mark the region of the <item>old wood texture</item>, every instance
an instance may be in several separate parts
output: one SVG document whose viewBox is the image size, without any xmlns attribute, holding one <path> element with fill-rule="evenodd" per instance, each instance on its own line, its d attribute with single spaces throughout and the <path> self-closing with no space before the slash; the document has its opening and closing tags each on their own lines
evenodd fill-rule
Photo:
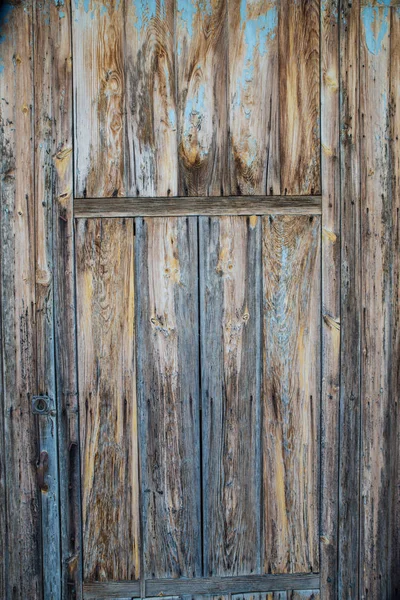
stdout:
<svg viewBox="0 0 400 600">
<path fill-rule="evenodd" d="M 271 216 L 263 218 L 262 246 L 263 292 L 263 433 L 262 437 L 263 459 L 263 493 L 264 527 L 263 568 L 266 573 L 319 571 L 319 500 L 318 493 L 319 471 L 320 326 L 320 217 Z"/>
<path fill-rule="evenodd" d="M 296 590 L 288 594 L 288 600 L 320 600 L 321 596 L 320 591 L 318 590 L 299 590 L 301 591 Z"/>
<path fill-rule="evenodd" d="M 360 465 L 360 413 L 361 397 L 360 393 L 361 371 L 361 290 L 360 254 L 361 240 L 360 215 L 360 124 L 359 105 L 360 83 L 359 79 L 360 67 L 359 44 L 360 28 L 360 3 L 356 0 L 351 3 L 344 1 L 340 3 L 340 156 L 341 182 L 341 331 L 339 452 L 340 456 L 339 475 L 339 525 L 337 591 L 339 598 L 359 598 L 359 539 L 360 523 L 359 519 L 360 487 L 359 473 Z"/>
<path fill-rule="evenodd" d="M 237 594 L 231 596 L 235 600 L 287 600 L 287 595 L 286 591 L 278 591 L 276 592 L 271 592 L 256 594 Z"/>
<path fill-rule="evenodd" d="M 77 253 L 77 298 L 80 414 L 80 436 L 82 459 L 82 499 L 84 580 L 99 580 L 138 579 L 140 571 L 139 546 L 139 513 L 136 398 L 134 349 L 135 345 L 134 326 L 134 239 L 133 220 L 104 220 L 81 221 L 77 223 L 76 241 Z"/>
<path fill-rule="evenodd" d="M 38 433 L 35 420 L 31 410 L 31 400 L 37 389 L 36 374 L 35 290 L 35 240 L 33 114 L 32 109 L 34 103 L 32 58 L 33 24 L 32 4 L 28 2 L 1 6 L 0 110 L 1 162 L 1 269 L 2 353 L 4 436 L 5 490 L 5 508 L 6 529 L 3 533 L 6 547 L 6 572 L 5 597 L 22 600 L 27 598 L 38 599 L 42 597 L 40 514 L 39 493 L 36 481 L 36 465 L 38 445 Z"/>
<path fill-rule="evenodd" d="M 261 461 L 260 448 L 260 379 L 261 329 L 260 325 L 261 289 L 261 217 L 247 217 L 200 218 L 200 313 L 201 317 L 202 413 L 204 550 L 204 572 L 205 576 L 250 574 L 259 572 L 260 566 L 261 503 L 260 490 Z"/>
<path fill-rule="evenodd" d="M 339 433 L 340 368 L 340 259 L 340 171 L 339 148 L 339 11 L 338 0 L 330 0 L 321 4 L 321 120 L 322 218 L 322 270 L 321 274 L 322 312 L 322 378 L 321 401 L 321 484 L 320 562 L 322 594 L 326 600 L 337 598 L 337 541 L 338 521 Z"/>
<path fill-rule="evenodd" d="M 318 0 L 302 0 L 294 2 L 290 0 L 281 0 L 279 18 L 279 95 L 281 194 L 302 194 L 319 193 L 320 187 L 319 98 L 319 37 L 320 25 Z"/>
<path fill-rule="evenodd" d="M 201 555 L 199 389 L 199 345 L 197 220 L 192 218 L 160 218 L 156 219 L 137 219 L 136 224 L 136 243 L 138 394 L 139 405 L 144 567 L 146 577 L 193 577 L 201 575 L 202 563 Z"/>
</svg>

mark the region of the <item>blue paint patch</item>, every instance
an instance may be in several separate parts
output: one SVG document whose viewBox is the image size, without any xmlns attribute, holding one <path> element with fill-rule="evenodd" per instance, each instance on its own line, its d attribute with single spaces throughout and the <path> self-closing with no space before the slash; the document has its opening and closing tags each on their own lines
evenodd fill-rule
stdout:
<svg viewBox="0 0 400 600">
<path fill-rule="evenodd" d="M 365 32 L 366 46 L 367 44 L 368 51 L 374 55 L 378 55 L 380 51 L 383 40 L 388 31 L 388 20 L 389 8 L 383 8 L 367 6 L 369 7 L 362 7 L 361 16 Z"/>
<path fill-rule="evenodd" d="M 169 109 L 168 113 L 169 123 L 171 127 L 175 129 L 176 127 L 177 122 L 176 121 L 176 114 L 174 109 Z"/>
<path fill-rule="evenodd" d="M 184 120 L 186 124 L 190 122 L 191 117 L 199 115 L 205 112 L 206 109 L 205 104 L 205 85 L 201 84 L 198 89 L 196 94 L 193 99 L 189 99 L 186 104 L 184 114 Z"/>
<path fill-rule="evenodd" d="M 0 73 L 1 75 L 4 71 L 4 67 L 5 69 L 3 62 L 1 58 L 0 60 Z"/>
<path fill-rule="evenodd" d="M 63 18 L 65 17 L 65 13 L 63 11 L 59 11 L 59 18 Z"/>
<path fill-rule="evenodd" d="M 57 7 L 62 6 L 66 5 L 65 4 L 64 0 L 54 0 L 55 6 Z"/>
<path fill-rule="evenodd" d="M 84 0 L 83 6 L 84 4 L 84 10 L 86 14 L 89 12 L 90 4 L 90 0 Z"/>
<path fill-rule="evenodd" d="M 101 16 L 105 15 L 108 11 L 106 6 L 102 5 L 100 8 L 100 16 Z"/>
<path fill-rule="evenodd" d="M 136 20 L 135 27 L 139 32 L 147 22 L 156 16 L 157 6 L 156 0 L 134 0 L 134 3 L 136 15 Z M 161 6 L 161 10 L 165 10 L 165 5 L 163 9 Z"/>
<path fill-rule="evenodd" d="M 193 21 L 197 11 L 196 5 L 194 0 L 177 0 L 177 10 L 181 23 L 187 31 L 189 37 L 193 37 Z"/>
</svg>

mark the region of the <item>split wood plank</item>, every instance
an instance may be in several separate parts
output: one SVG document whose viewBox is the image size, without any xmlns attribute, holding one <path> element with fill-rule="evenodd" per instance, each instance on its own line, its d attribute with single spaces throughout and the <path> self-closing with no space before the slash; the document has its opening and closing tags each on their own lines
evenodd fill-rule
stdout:
<svg viewBox="0 0 400 600">
<path fill-rule="evenodd" d="M 318 0 L 281 0 L 279 16 L 279 94 L 281 193 L 296 194 L 318 194 L 320 189 L 320 144 L 319 121 L 319 83 L 320 79 L 319 48 L 320 39 L 319 6 Z"/>
<path fill-rule="evenodd" d="M 319 499 L 318 495 L 319 471 L 320 354 L 320 217 L 269 216 L 263 218 L 263 331 L 263 458 L 264 547 L 263 556 L 264 573 L 310 572 L 319 570 Z"/>
<path fill-rule="evenodd" d="M 184 196 L 218 196 L 228 193 L 227 144 L 227 55 L 228 47 L 227 24 L 227 0 L 216 0 L 212 2 L 198 2 L 198 0 L 177 0 L 176 9 L 175 41 L 174 58 L 176 67 L 177 87 L 179 167 L 179 193 Z"/>
<path fill-rule="evenodd" d="M 124 111 L 125 89 L 123 43 L 124 35 L 124 1 L 114 0 L 105 3 L 94 0 L 78 0 L 73 3 L 73 41 L 75 96 L 75 170 L 76 174 L 75 191 L 76 196 L 121 196 L 125 195 L 124 184 Z"/>
<path fill-rule="evenodd" d="M 321 478 L 320 482 L 321 512 L 320 537 L 321 565 L 321 585 L 324 598 L 337 600 L 338 496 L 340 374 L 340 271 L 341 267 L 340 244 L 340 171 L 339 146 L 339 0 L 329 0 L 321 4 L 321 121 L 322 215 L 322 286 L 322 379 L 321 402 Z"/>
<path fill-rule="evenodd" d="M 276 0 L 262 4 L 256 0 L 229 0 L 228 5 L 229 37 L 229 121 L 230 143 L 229 153 L 230 167 L 230 195 L 266 194 L 280 194 L 279 136 L 278 43 L 278 4 Z"/>
<path fill-rule="evenodd" d="M 206 576 L 221 575 L 242 575 L 260 572 L 260 533 L 261 525 L 260 476 L 261 466 L 260 443 L 260 367 L 261 333 L 260 323 L 261 291 L 261 218 L 245 217 L 200 218 L 200 304 L 201 326 L 203 489 L 204 543 L 204 572 Z"/>
<path fill-rule="evenodd" d="M 360 124 L 359 105 L 360 83 L 360 6 L 358 0 L 354 0 L 351 4 L 345 1 L 341 2 L 340 31 L 340 118 L 341 218 L 341 352 L 340 367 L 341 379 L 339 432 L 340 430 L 339 505 L 338 588 L 339 598 L 359 597 L 359 537 L 360 525 L 359 516 L 360 494 L 360 420 L 361 398 L 360 394 L 361 366 L 361 234 L 360 145 Z"/>
<path fill-rule="evenodd" d="M 176 84 L 174 53 L 174 22 L 176 18 L 175 0 L 155 1 L 134 0 L 126 3 L 125 20 L 125 41 L 124 52 L 126 85 L 125 100 L 127 114 L 126 121 L 126 138 L 124 151 L 126 155 L 126 194 L 136 196 L 176 196 L 178 192 L 178 170 Z"/>
<path fill-rule="evenodd" d="M 32 53 L 33 31 L 32 2 L 4 5 L 1 15 L 1 32 L 2 52 L 0 66 L 0 131 L 2 152 L 0 193 L 1 199 L 1 285 L 4 427 L 4 461 L 6 466 L 5 483 L 6 499 L 5 506 L 7 527 L 6 534 L 6 597 L 21 600 L 42 598 L 41 566 L 40 502 L 36 480 L 37 434 L 36 419 L 32 413 L 31 400 L 36 391 L 35 273 L 34 171 L 33 80 Z"/>
<path fill-rule="evenodd" d="M 82 499 L 84 580 L 96 580 L 137 579 L 140 571 L 139 540 L 138 450 L 134 350 L 134 220 L 102 220 L 78 221 L 76 235 L 78 344 L 79 356 L 80 434 L 82 461 Z"/>
<path fill-rule="evenodd" d="M 118 198 L 112 199 L 102 198 L 74 199 L 74 217 L 93 218 L 103 217 L 162 216 L 215 216 L 230 215 L 237 216 L 273 214 L 300 214 L 314 215 L 321 214 L 322 209 L 320 196 L 231 196 L 227 197 L 203 197 L 189 198 L 185 197 L 167 198 Z"/>
<path fill-rule="evenodd" d="M 361 207 L 362 247 L 361 270 L 362 323 L 361 432 L 361 463 L 360 467 L 361 489 L 360 517 L 361 521 L 360 558 L 360 595 L 369 598 L 384 598 L 389 596 L 388 561 L 390 490 L 390 421 L 393 415 L 390 396 L 391 342 L 390 330 L 392 291 L 391 273 L 393 221 L 392 216 L 388 157 L 389 151 L 390 37 L 390 8 L 362 7 L 361 12 L 361 44 L 360 109 L 362 121 L 361 168 Z"/>
<path fill-rule="evenodd" d="M 197 221 L 192 218 L 156 218 L 136 220 L 137 324 L 138 389 L 140 427 L 140 446 L 144 568 L 146 577 L 195 577 L 201 575 L 200 460 L 199 401 L 198 258 Z"/>
</svg>

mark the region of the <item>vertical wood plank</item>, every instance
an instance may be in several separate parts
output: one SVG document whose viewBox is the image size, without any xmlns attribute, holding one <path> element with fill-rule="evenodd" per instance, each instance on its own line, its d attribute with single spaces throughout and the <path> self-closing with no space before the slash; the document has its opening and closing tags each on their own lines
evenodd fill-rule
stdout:
<svg viewBox="0 0 400 600">
<path fill-rule="evenodd" d="M 260 265 L 261 219 L 254 217 L 200 218 L 200 288 L 202 391 L 204 558 L 205 576 L 249 574 L 259 572 L 260 564 L 260 400 Z"/>
<path fill-rule="evenodd" d="M 276 1 L 261 3 L 256 0 L 233 0 L 228 3 L 229 31 L 229 110 L 230 146 L 229 150 L 230 168 L 230 194 L 280 194 L 279 147 L 279 130 L 278 53 L 278 7 Z"/>
<path fill-rule="evenodd" d="M 77 221 L 77 297 L 81 449 L 82 455 L 82 489 L 84 580 L 89 581 L 104 581 L 137 579 L 140 571 L 139 550 L 139 509 L 136 402 L 134 353 L 134 241 L 133 220 L 115 219 Z"/>
<path fill-rule="evenodd" d="M 329 0 L 321 5 L 321 107 L 322 227 L 322 355 L 321 426 L 321 522 L 320 527 L 321 573 L 321 587 L 324 598 L 337 600 L 337 563 L 339 432 L 340 370 L 340 203 L 339 120 L 339 9 L 338 0 Z"/>
<path fill-rule="evenodd" d="M 319 501 L 318 497 L 319 467 L 320 347 L 320 217 L 308 217 L 270 216 L 263 218 L 263 306 L 264 313 L 263 368 L 263 467 L 264 545 L 263 554 L 264 572 L 270 573 L 319 571 L 318 533 L 319 529 Z"/>
<path fill-rule="evenodd" d="M 360 595 L 365 598 L 388 598 L 388 544 L 390 536 L 389 528 L 390 444 L 389 431 L 390 423 L 389 370 L 391 362 L 390 331 L 392 227 L 391 200 L 389 186 L 389 87 L 390 65 L 389 39 L 390 24 L 389 7 L 367 7 L 361 8 L 361 97 L 360 106 L 362 122 L 361 172 L 362 280 L 362 367 L 361 390 L 362 394 L 361 423 L 362 430 L 361 449 L 361 529 L 360 552 L 361 558 Z"/>
<path fill-rule="evenodd" d="M 35 284 L 34 192 L 33 127 L 32 10 L 32 2 L 14 4 L 5 4 L 2 9 L 0 80 L 0 131 L 2 152 L 0 189 L 1 201 L 1 286 L 4 417 L 6 480 L 6 509 L 8 549 L 7 558 L 7 578 L 6 597 L 23 600 L 30 598 L 39 600 L 42 596 L 40 546 L 40 521 L 38 489 L 36 483 L 37 433 L 35 419 L 31 410 L 31 399 L 36 390 Z"/>
<path fill-rule="evenodd" d="M 176 86 L 174 55 L 174 34 L 175 4 L 174 0 L 157 1 L 133 0 L 126 3 L 125 22 L 126 100 L 126 136 L 125 149 L 127 165 L 126 170 L 126 194 L 142 196 L 175 196 L 178 191 L 178 168 Z"/>
<path fill-rule="evenodd" d="M 176 12 L 175 57 L 177 75 L 178 137 L 179 159 L 179 194 L 184 195 L 223 195 L 228 193 L 227 172 L 227 54 L 228 47 L 227 26 L 227 3 L 223 0 L 212 2 L 200 2 L 196 0 L 177 0 Z"/>
<path fill-rule="evenodd" d="M 146 577 L 191 577 L 201 575 L 200 461 L 199 436 L 199 367 L 197 222 L 195 218 L 157 218 L 136 220 L 137 324 L 138 390 L 140 424 L 140 437 L 144 567 Z"/>
<path fill-rule="evenodd" d="M 110 196 L 121 196 L 125 195 L 124 180 L 124 94 L 125 88 L 123 42 L 124 36 L 124 0 L 113 0 L 105 2 L 94 0 L 77 0 L 73 5 L 73 14 L 75 126 L 75 192 L 78 197 Z"/>
<path fill-rule="evenodd" d="M 341 356 L 340 364 L 341 376 L 340 421 L 339 512 L 338 593 L 340 598 L 359 597 L 359 535 L 360 525 L 359 516 L 360 494 L 360 401 L 361 347 L 361 285 L 360 172 L 360 127 L 359 104 L 360 83 L 359 79 L 360 67 L 359 47 L 360 43 L 360 5 L 358 0 L 350 2 L 343 0 L 340 5 L 340 84 L 341 192 Z"/>
<path fill-rule="evenodd" d="M 390 85 L 390 103 L 391 107 L 390 138 L 391 194 L 393 204 L 392 209 L 393 220 L 392 229 L 393 234 L 392 273 L 393 278 L 391 328 L 391 362 L 388 366 L 390 374 L 390 389 L 389 396 L 391 400 L 390 436 L 391 470 L 390 476 L 391 486 L 391 503 L 389 511 L 390 518 L 389 529 L 390 534 L 389 555 L 390 564 L 389 579 L 389 597 L 396 598 L 400 597 L 400 447 L 400 411 L 399 407 L 400 375 L 399 369 L 391 365 L 399 365 L 400 357 L 400 226 L 399 220 L 400 206 L 400 87 L 399 83 L 400 65 L 400 7 L 391 11 L 391 17 L 390 68 L 391 72 Z"/>
<path fill-rule="evenodd" d="M 319 0 L 300 0 L 296 2 L 289 0 L 281 0 L 279 16 L 279 57 L 280 141 L 281 194 L 303 194 L 320 192 L 320 171 L 319 94 Z"/>
</svg>

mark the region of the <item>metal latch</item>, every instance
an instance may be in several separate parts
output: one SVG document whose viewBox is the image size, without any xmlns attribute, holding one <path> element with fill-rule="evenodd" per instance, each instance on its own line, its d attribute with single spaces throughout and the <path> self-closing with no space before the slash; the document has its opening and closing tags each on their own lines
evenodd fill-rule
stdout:
<svg viewBox="0 0 400 600">
<path fill-rule="evenodd" d="M 42 415 L 55 415 L 55 405 L 53 400 L 49 397 L 45 395 L 39 396 L 32 396 L 32 410 L 33 414 Z"/>
</svg>

